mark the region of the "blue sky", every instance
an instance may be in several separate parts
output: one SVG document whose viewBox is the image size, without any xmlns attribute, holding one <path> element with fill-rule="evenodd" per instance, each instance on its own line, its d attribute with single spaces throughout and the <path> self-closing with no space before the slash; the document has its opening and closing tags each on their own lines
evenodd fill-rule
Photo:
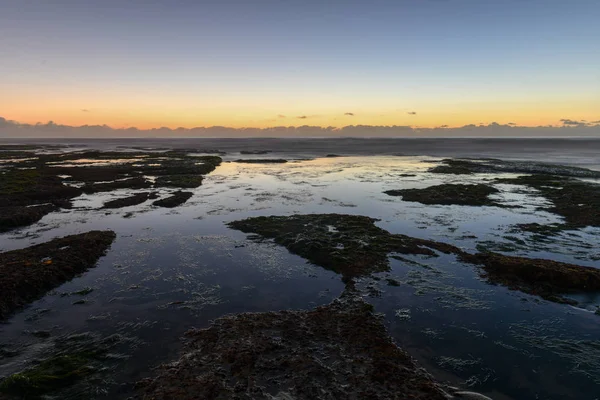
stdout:
<svg viewBox="0 0 600 400">
<path fill-rule="evenodd" d="M 266 126 L 276 122 L 278 114 L 288 117 L 309 116 L 318 125 L 342 124 L 344 112 L 352 112 L 361 123 L 401 124 L 414 123 L 429 127 L 446 122 L 452 125 L 495 121 L 504 116 L 526 125 L 546 124 L 561 118 L 600 119 L 600 82 L 600 0 L 514 0 L 286 1 L 60 1 L 0 0 L 0 116 L 25 122 L 53 119 L 66 123 L 105 123 L 142 126 L 216 124 L 239 126 Z"/>
</svg>

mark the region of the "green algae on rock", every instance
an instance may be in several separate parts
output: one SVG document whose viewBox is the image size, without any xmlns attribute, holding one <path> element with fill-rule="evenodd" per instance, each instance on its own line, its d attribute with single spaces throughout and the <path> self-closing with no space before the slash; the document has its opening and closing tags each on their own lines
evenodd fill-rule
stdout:
<svg viewBox="0 0 600 400">
<path fill-rule="evenodd" d="M 393 196 L 402 196 L 403 201 L 417 202 L 428 205 L 455 205 L 478 206 L 503 206 L 490 198 L 489 195 L 499 193 L 499 189 L 483 184 L 443 184 L 420 189 L 406 189 L 385 191 L 384 193 Z"/>
<path fill-rule="evenodd" d="M 193 192 L 185 192 L 179 191 L 174 193 L 170 196 L 156 201 L 152 203 L 154 206 L 170 208 L 173 208 L 183 204 L 193 196 Z"/>
<path fill-rule="evenodd" d="M 372 307 L 353 291 L 348 290 L 331 304 L 308 311 L 285 311 L 261 313 L 246 313 L 218 318 L 209 328 L 187 331 L 183 355 L 178 361 L 158 367 L 156 377 L 141 381 L 138 385 L 140 399 L 241 399 L 288 399 L 304 400 L 321 398 L 328 399 L 389 399 L 396 398 L 438 400 L 448 399 L 448 395 L 408 354 L 395 345 L 387 333 L 381 318 L 373 313 Z"/>
<path fill-rule="evenodd" d="M 388 253 L 413 254 L 437 256 L 436 252 L 462 254 L 462 250 L 452 245 L 398 234 L 392 234 L 374 225 L 375 219 L 364 216 L 341 214 L 309 214 L 303 215 L 259 217 L 230 222 L 227 226 L 246 233 L 255 233 L 271 239 L 287 248 L 290 252 L 300 255 L 315 264 L 342 274 L 345 281 L 356 277 L 389 270 Z"/>
<path fill-rule="evenodd" d="M 0 321 L 6 318 L 13 312 L 40 297 L 50 290 L 71 279 L 80 273 L 95 265 L 97 261 L 111 245 L 116 236 L 113 231 L 91 231 L 86 233 L 64 237 L 23 249 L 0 253 L 0 308 Z"/>
<path fill-rule="evenodd" d="M 11 375 L 0 382 L 0 393 L 3 393 L 25 399 L 35 399 L 42 398 L 43 395 L 60 389 L 70 385 L 94 372 L 94 368 L 88 365 L 89 360 L 89 356 L 85 354 L 70 354 L 53 357 L 44 361 L 38 365 L 22 372 Z"/>
<path fill-rule="evenodd" d="M 0 379 L 0 398 L 31 399 L 67 399 L 94 398 L 107 382 L 103 379 L 127 356 L 122 351 L 126 351 L 140 344 L 138 339 L 118 334 L 104 336 L 91 332 L 62 335 L 51 338 L 45 336 L 45 346 L 39 347 L 34 345 L 28 349 L 33 356 L 29 359 L 24 361 L 23 365 L 16 366 L 24 369 Z"/>
</svg>

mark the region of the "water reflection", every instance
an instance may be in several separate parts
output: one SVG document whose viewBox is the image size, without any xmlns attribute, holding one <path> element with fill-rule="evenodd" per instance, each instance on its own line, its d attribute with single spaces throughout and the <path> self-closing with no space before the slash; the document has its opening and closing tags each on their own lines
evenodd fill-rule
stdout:
<svg viewBox="0 0 600 400">
<path fill-rule="evenodd" d="M 271 243 L 246 241 L 246 235 L 226 228 L 226 222 L 252 216 L 303 213 L 337 213 L 366 215 L 380 219 L 377 225 L 391 232 L 448 242 L 473 252 L 479 246 L 509 246 L 511 253 L 551 259 L 598 267 L 598 252 L 589 244 L 599 242 L 599 228 L 562 233 L 546 243 L 532 240 L 529 234 L 510 231 L 514 224 L 536 222 L 542 224 L 560 222 L 559 217 L 536 209 L 546 203 L 534 191 L 511 185 L 495 185 L 501 192 L 495 199 L 520 208 L 442 206 L 426 206 L 383 194 L 384 190 L 425 187 L 445 183 L 487 183 L 498 175 L 484 174 L 462 176 L 429 174 L 426 170 L 436 163 L 435 157 L 331 157 L 277 164 L 244 164 L 226 161 L 204 180 L 187 204 L 171 210 L 153 208 L 150 202 L 109 212 L 99 209 L 105 201 L 131 193 L 126 190 L 82 196 L 75 200 L 73 210 L 50 214 L 31 227 L 0 235 L 0 248 L 7 250 L 21 248 L 60 236 L 95 229 L 113 229 L 119 234 L 115 244 L 98 266 L 42 298 L 0 328 L 2 343 L 21 352 L 9 362 L 0 359 L 0 374 L 8 374 L 19 370 L 53 338 L 77 332 L 93 331 L 106 336 L 118 331 L 136 338 L 136 346 L 122 350 L 129 358 L 110 379 L 107 393 L 126 398 L 132 388 L 121 385 L 149 374 L 151 366 L 176 357 L 180 337 L 189 327 L 206 327 L 212 319 L 228 313 L 309 308 L 329 302 L 344 290 L 339 276 L 312 265 Z M 578 296 L 589 310 L 545 302 L 528 295 L 484 283 L 475 269 L 449 256 L 434 258 L 391 256 L 392 270 L 371 279 L 364 279 L 358 284 L 377 311 L 384 313 L 391 335 L 440 379 L 472 388 L 498 399 L 576 399 L 593 398 L 600 384 L 600 330 L 597 316 L 589 311 L 600 304 L 599 295 Z M 67 293 L 92 287 L 83 304 L 74 304 L 77 299 Z M 23 332 L 49 330 L 51 339 L 41 339 Z M 389 285 L 387 279 L 399 281 L 399 286 Z"/>
</svg>

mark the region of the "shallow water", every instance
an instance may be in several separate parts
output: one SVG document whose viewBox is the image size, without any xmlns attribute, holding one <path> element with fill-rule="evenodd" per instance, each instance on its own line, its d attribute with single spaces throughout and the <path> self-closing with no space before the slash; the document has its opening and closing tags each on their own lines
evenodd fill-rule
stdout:
<svg viewBox="0 0 600 400">
<path fill-rule="evenodd" d="M 31 362 L 31 358 L 48 350 L 54 340 L 68 334 L 90 331 L 103 336 L 117 332 L 128 338 L 118 350 L 119 355 L 99 382 L 90 382 L 69 392 L 74 396 L 101 397 L 106 394 L 124 398 L 131 394 L 131 382 L 151 374 L 151 366 L 177 358 L 181 335 L 191 327 L 207 327 L 211 320 L 227 313 L 309 308 L 330 302 L 344 290 L 340 276 L 316 266 L 270 242 L 250 242 L 243 233 L 226 228 L 225 223 L 251 216 L 326 213 L 360 214 L 380 219 L 377 225 L 391 232 L 451 243 L 473 252 L 479 245 L 516 254 L 600 267 L 600 229 L 592 228 L 564 233 L 547 241 L 534 240 L 531 234 L 510 232 L 513 224 L 535 222 L 543 224 L 559 222 L 561 218 L 535 209 L 546 202 L 535 191 L 512 185 L 496 185 L 502 192 L 494 198 L 515 208 L 444 206 L 426 206 L 383 194 L 384 190 L 425 187 L 442 183 L 477 183 L 496 178 L 499 174 L 477 174 L 473 176 L 438 175 L 425 172 L 440 158 L 393 156 L 357 156 L 293 161 L 283 164 L 240 164 L 226 161 L 208 176 L 189 201 L 176 209 L 157 209 L 148 203 L 109 211 L 98 209 L 105 201 L 132 193 L 128 190 L 82 196 L 74 202 L 75 209 L 49 215 L 28 228 L 0 235 L 0 250 L 7 251 L 46 241 L 55 237 L 97 229 L 113 229 L 119 237 L 98 266 L 52 292 L 0 326 L 0 343 L 22 354 L 0 360 L 0 376 L 16 372 Z M 406 257 L 402 260 L 391 258 L 392 271 L 361 280 L 359 287 L 378 312 L 384 313 L 391 336 L 440 380 L 488 394 L 495 399 L 595 399 L 600 391 L 600 318 L 591 311 L 600 305 L 600 295 L 577 296 L 585 305 L 580 308 L 546 302 L 535 297 L 483 282 L 474 268 L 446 255 L 438 258 Z M 225 158 L 288 158 L 284 154 L 237 155 Z M 43 340 L 26 332 L 49 330 L 53 336 Z M 87 296 L 62 295 L 88 287 L 94 289 Z M 386 278 L 398 279 L 400 286 L 388 286 Z M 85 304 L 72 304 L 84 297 Z"/>
</svg>

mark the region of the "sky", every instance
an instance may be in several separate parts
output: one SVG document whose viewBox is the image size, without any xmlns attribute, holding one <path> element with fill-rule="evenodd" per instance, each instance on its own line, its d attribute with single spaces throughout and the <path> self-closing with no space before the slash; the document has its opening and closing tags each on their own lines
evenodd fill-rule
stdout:
<svg viewBox="0 0 600 400">
<path fill-rule="evenodd" d="M 413 129 L 481 125 L 582 127 L 600 120 L 600 0 L 300 0 L 101 0 L 0 0 L 0 117 L 15 124 L 52 123 L 71 126 L 106 125 L 118 129 L 135 127 L 139 129 L 224 126 L 235 128 L 368 126 L 409 126 Z"/>
</svg>

